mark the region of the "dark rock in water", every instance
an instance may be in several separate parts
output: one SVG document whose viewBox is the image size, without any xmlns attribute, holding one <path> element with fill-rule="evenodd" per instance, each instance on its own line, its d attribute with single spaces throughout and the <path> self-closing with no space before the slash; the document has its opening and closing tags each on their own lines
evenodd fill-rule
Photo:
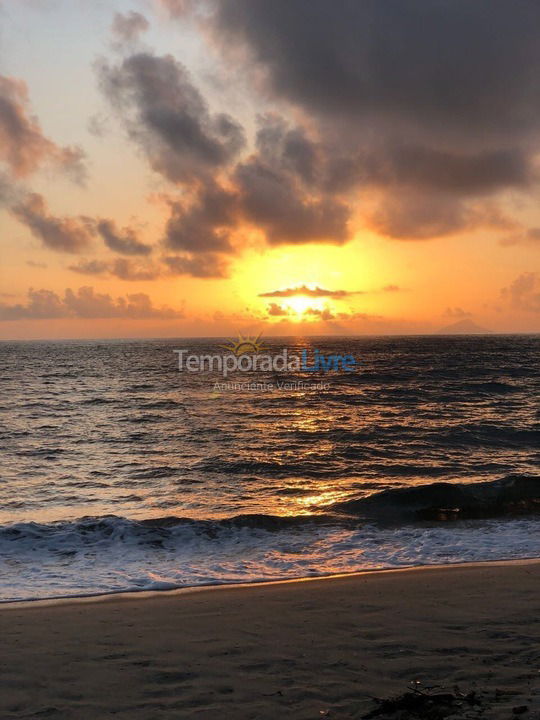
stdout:
<svg viewBox="0 0 540 720">
<path fill-rule="evenodd" d="M 352 514 L 366 518 L 390 522 L 402 522 L 418 520 L 437 521 L 449 521 L 463 519 L 477 519 L 527 515 L 540 513 L 540 477 L 532 476 L 511 475 L 503 479 L 487 482 L 465 484 L 440 482 L 419 486 L 387 490 L 365 498 L 338 503 L 331 507 L 334 512 Z"/>
<path fill-rule="evenodd" d="M 514 477 L 510 476 L 501 481 L 466 486 L 463 500 L 454 507 L 441 507 L 433 506 L 419 509 L 416 514 L 420 519 L 429 520 L 477 519 L 536 514 L 540 513 L 540 478 L 530 477 Z"/>
</svg>

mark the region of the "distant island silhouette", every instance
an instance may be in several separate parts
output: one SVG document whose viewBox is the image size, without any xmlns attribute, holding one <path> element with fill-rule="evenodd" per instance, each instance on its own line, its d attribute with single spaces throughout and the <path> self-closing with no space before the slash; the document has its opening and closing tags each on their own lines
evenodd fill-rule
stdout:
<svg viewBox="0 0 540 720">
<path fill-rule="evenodd" d="M 492 331 L 478 325 L 473 321 L 469 319 L 463 319 L 448 325 L 438 330 L 435 334 L 490 334 Z"/>
</svg>

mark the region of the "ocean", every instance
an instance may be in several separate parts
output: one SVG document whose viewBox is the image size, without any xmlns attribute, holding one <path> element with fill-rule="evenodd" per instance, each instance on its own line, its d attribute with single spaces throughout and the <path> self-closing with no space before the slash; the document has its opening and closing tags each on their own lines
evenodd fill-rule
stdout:
<svg viewBox="0 0 540 720">
<path fill-rule="evenodd" d="M 6 342 L 0 344 L 2 375 L 0 442 L 2 449 L 0 496 L 0 600 L 7 601 L 307 577 L 372 569 L 540 556 L 540 336 L 533 336 L 286 338 L 264 340 L 271 352 L 341 354 L 356 358 L 354 371 L 233 372 L 226 388 L 218 372 L 179 372 L 176 348 L 199 354 L 224 353 L 222 340 L 185 340 Z"/>
</svg>

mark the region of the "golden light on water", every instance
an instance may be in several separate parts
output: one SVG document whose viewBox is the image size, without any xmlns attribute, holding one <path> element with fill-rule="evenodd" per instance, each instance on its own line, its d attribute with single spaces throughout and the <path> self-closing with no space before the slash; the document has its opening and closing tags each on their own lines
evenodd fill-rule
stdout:
<svg viewBox="0 0 540 720">
<path fill-rule="evenodd" d="M 299 510 L 304 509 L 308 510 L 317 507 L 320 511 L 321 507 L 333 505 L 335 503 L 347 498 L 350 493 L 346 491 L 333 488 L 331 489 L 325 487 L 311 494 L 294 498 L 295 507 L 291 509 L 291 514 L 296 514 Z"/>
</svg>

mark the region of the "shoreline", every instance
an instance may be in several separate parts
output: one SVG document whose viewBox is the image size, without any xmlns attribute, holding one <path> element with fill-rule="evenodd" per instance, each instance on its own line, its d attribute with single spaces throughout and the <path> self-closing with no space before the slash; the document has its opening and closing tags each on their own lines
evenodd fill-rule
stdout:
<svg viewBox="0 0 540 720">
<path fill-rule="evenodd" d="M 540 718 L 540 559 L 530 559 L 396 569 L 240 586 L 218 586 L 149 593 L 152 601 L 138 593 L 42 604 L 11 604 L 8 612 L 0 613 L 0 665 L 3 677 L 0 710 L 2 720 L 46 717 L 55 720 L 93 720 L 114 715 L 117 720 L 209 720 L 221 715 L 232 720 L 273 720 L 277 717 L 311 720 L 316 717 L 357 720 L 374 709 L 374 698 L 396 697 L 419 687 L 424 692 L 474 693 L 486 714 L 479 715 L 468 706 L 453 718 L 480 717 L 503 720 L 516 715 L 512 709 L 526 707 L 529 720 Z"/>
<path fill-rule="evenodd" d="M 234 583 L 218 583 L 161 589 L 122 590 L 91 594 L 16 600 L 0 600 L 0 612 L 9 610 L 39 608 L 74 605 L 104 603 L 117 601 L 148 600 L 170 596 L 182 596 L 208 592 L 259 588 L 300 583 L 323 582 L 348 578 L 395 573 L 408 573 L 457 568 L 480 568 L 485 566 L 540 565 L 540 557 L 477 561 L 469 561 L 424 565 L 414 565 L 395 568 L 379 568 L 331 574 L 260 581 L 250 581 Z"/>
</svg>

